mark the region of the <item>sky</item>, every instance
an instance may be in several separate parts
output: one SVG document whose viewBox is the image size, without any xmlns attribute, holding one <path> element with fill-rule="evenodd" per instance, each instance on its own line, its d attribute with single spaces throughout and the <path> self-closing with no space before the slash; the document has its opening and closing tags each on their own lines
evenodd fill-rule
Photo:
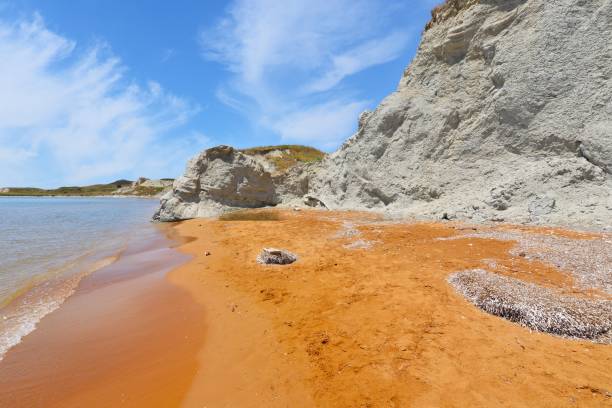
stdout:
<svg viewBox="0 0 612 408">
<path fill-rule="evenodd" d="M 241 147 L 280 144 L 305 144 L 331 152 L 355 131 L 361 111 L 375 108 L 385 96 L 394 91 L 404 70 L 416 52 L 421 33 L 437 0 L 179 0 L 171 1 L 135 0 L 90 0 L 68 1 L 0 0 L 0 186 L 21 186 L 52 187 L 108 182 L 118 179 L 177 177 L 183 172 L 186 161 L 205 148 L 225 144 Z"/>
</svg>

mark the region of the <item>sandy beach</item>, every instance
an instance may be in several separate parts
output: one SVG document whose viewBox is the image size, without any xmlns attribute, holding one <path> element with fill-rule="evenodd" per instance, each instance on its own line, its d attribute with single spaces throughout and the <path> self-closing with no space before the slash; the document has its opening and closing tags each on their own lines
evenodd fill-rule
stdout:
<svg viewBox="0 0 612 408">
<path fill-rule="evenodd" d="M 59 309 L 42 319 L 35 330 L 9 351 L 0 362 L 0 407 L 45 407 L 178 406 L 189 387 L 197 366 L 195 355 L 201 346 L 205 331 L 202 307 L 193 302 L 189 294 L 169 283 L 164 276 L 173 268 L 189 259 L 171 248 L 182 240 L 170 241 L 161 234 L 146 242 L 135 243 L 122 252 L 115 263 L 83 279 L 75 293 Z"/>
<path fill-rule="evenodd" d="M 612 0 L 402 0 L 40 1 L 0 0 L 0 408 L 612 408 Z"/>
<path fill-rule="evenodd" d="M 478 239 L 439 240 L 465 233 L 466 226 L 447 224 L 378 223 L 371 214 L 311 212 L 280 212 L 282 221 L 186 221 L 176 228 L 181 235 L 198 238 L 180 248 L 195 257 L 191 263 L 170 273 L 170 280 L 191 292 L 196 300 L 211 310 L 206 343 L 198 355 L 202 369 L 196 376 L 184 406 L 314 406 L 332 407 L 451 406 L 599 406 L 610 403 L 612 350 L 609 345 L 566 339 L 536 332 L 478 310 L 454 292 L 445 279 L 451 272 L 482 266 L 486 259 L 508 266 L 510 275 L 549 286 L 573 288 L 571 277 L 552 266 L 509 256 L 513 242 Z M 262 247 L 286 248 L 301 257 L 291 266 L 259 266 L 254 260 Z M 599 239 L 596 235 L 550 230 L 533 230 L 581 239 Z M 366 249 L 353 244 L 360 241 Z"/>
<path fill-rule="evenodd" d="M 445 223 L 385 222 L 372 214 L 274 210 L 277 220 L 244 221 L 192 220 L 172 225 L 169 234 L 181 240 L 177 250 L 190 258 L 166 253 L 153 264 L 115 263 L 118 267 L 139 271 L 127 279 L 125 273 L 102 271 L 84 280 L 76 294 L 47 319 L 0 363 L 0 406 L 263 407 L 434 407 L 483 406 L 600 407 L 611 403 L 612 379 L 612 346 L 539 333 L 479 310 L 454 291 L 446 278 L 455 271 L 497 265 L 496 273 L 587 297 L 606 297 L 597 291 L 580 289 L 570 273 L 547 263 L 510 255 L 514 242 L 461 236 L 482 229 L 513 230 L 585 241 L 603 239 L 600 235 L 550 229 L 503 226 L 485 227 Z M 298 255 L 298 262 L 285 266 L 261 266 L 255 259 L 263 247 L 283 248 Z"/>
</svg>

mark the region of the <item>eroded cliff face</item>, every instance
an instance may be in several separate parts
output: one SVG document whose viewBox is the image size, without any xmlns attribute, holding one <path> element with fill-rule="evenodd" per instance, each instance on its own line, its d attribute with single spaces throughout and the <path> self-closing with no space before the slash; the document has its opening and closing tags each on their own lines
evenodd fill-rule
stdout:
<svg viewBox="0 0 612 408">
<path fill-rule="evenodd" d="M 612 2 L 608 0 L 503 0 L 459 1 L 459 6 L 434 19 L 425 32 L 417 55 L 402 77 L 397 91 L 385 99 L 375 111 L 362 116 L 358 132 L 326 160 L 310 184 L 311 192 L 332 208 L 373 209 L 417 217 L 450 218 L 604 226 L 612 224 Z"/>
<path fill-rule="evenodd" d="M 321 163 L 306 167 L 298 166 L 287 175 L 273 177 L 254 159 L 238 153 L 204 153 L 191 162 L 184 177 L 175 183 L 174 191 L 163 198 L 160 219 L 167 220 L 214 215 L 226 209 L 296 203 L 307 195 L 309 203 L 321 201 L 330 209 L 364 209 L 422 218 L 449 218 L 607 227 L 612 225 L 612 0 L 450 0 L 432 12 L 432 22 L 426 27 L 418 53 L 402 77 L 397 91 L 386 98 L 374 112 L 366 112 L 360 116 L 358 132 Z"/>
</svg>

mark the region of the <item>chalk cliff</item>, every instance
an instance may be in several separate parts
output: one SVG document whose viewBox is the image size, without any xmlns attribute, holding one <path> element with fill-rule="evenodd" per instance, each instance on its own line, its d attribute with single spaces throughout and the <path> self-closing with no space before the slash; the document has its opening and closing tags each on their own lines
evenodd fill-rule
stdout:
<svg viewBox="0 0 612 408">
<path fill-rule="evenodd" d="M 273 179 L 256 160 L 235 151 L 204 153 L 189 164 L 186 174 L 174 184 L 174 190 L 163 198 L 159 219 L 168 220 L 213 215 L 228 208 L 292 204 L 308 194 L 310 200 L 317 199 L 331 209 L 368 209 L 406 216 L 560 224 L 579 224 L 605 228 L 612 224 L 612 0 L 450 0 L 432 12 L 432 19 L 425 29 L 417 55 L 402 76 L 398 88 L 373 111 L 360 115 L 358 132 L 322 162 L 294 168 L 291 177 Z"/>
<path fill-rule="evenodd" d="M 332 208 L 378 209 L 407 215 L 485 220 L 523 221 L 559 224 L 612 224 L 612 0 L 480 0 L 449 1 L 434 12 L 434 17 L 424 33 L 417 55 L 402 77 L 397 91 L 386 98 L 374 112 L 362 115 L 358 132 L 326 160 L 310 184 L 312 192 Z"/>
</svg>

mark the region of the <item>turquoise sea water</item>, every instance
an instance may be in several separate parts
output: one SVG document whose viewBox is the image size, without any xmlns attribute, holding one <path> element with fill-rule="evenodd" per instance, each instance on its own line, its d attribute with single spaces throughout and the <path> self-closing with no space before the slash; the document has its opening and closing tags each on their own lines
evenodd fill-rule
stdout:
<svg viewBox="0 0 612 408">
<path fill-rule="evenodd" d="M 157 200 L 112 198 L 46 198 L 0 197 L 0 359 L 9 348 L 18 343 L 23 336 L 35 329 L 36 323 L 44 316 L 57 308 L 75 289 L 82 277 L 113 262 L 130 240 L 146 238 L 153 231 L 149 221 L 157 204 Z"/>
</svg>

